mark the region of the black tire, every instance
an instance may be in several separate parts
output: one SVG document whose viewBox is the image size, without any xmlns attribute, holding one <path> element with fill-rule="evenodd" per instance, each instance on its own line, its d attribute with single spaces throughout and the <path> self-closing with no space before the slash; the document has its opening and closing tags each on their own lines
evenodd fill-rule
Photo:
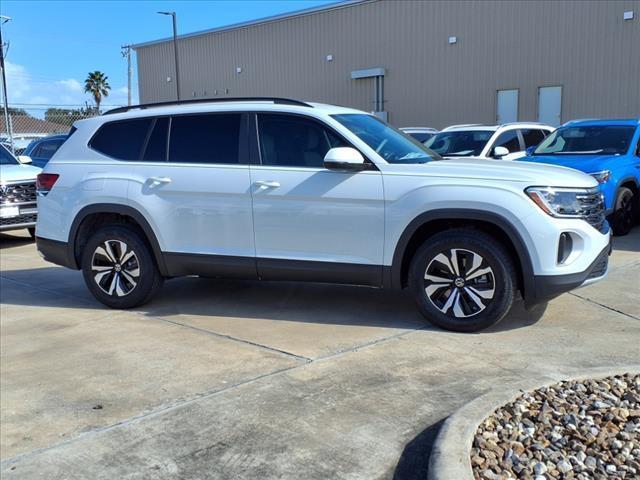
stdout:
<svg viewBox="0 0 640 480">
<path fill-rule="evenodd" d="M 472 332 L 484 329 L 496 324 L 509 312 L 514 300 L 516 289 L 516 271 L 512 258 L 499 241 L 489 235 L 477 230 L 461 228 L 444 231 L 429 238 L 417 251 L 410 266 L 408 282 L 422 314 L 428 321 L 441 328 L 461 332 Z M 444 254 L 449 265 L 441 262 Z M 456 261 L 456 266 L 450 262 L 453 257 Z"/>
<path fill-rule="evenodd" d="M 145 304 L 156 294 L 163 284 L 163 279 L 158 270 L 149 246 L 141 235 L 135 228 L 124 225 L 112 225 L 100 229 L 90 237 L 82 252 L 81 265 L 86 285 L 97 300 L 109 307 L 119 309 L 126 309 L 135 307 Z"/>
<path fill-rule="evenodd" d="M 32 240 L 36 238 L 36 231 L 35 227 L 30 227 L 29 229 L 28 227 L 28 232 Z"/>
<path fill-rule="evenodd" d="M 637 218 L 638 207 L 639 199 L 630 188 L 622 187 L 617 192 L 614 206 L 614 210 L 609 219 L 614 236 L 622 236 L 628 234 L 632 228 Z"/>
</svg>

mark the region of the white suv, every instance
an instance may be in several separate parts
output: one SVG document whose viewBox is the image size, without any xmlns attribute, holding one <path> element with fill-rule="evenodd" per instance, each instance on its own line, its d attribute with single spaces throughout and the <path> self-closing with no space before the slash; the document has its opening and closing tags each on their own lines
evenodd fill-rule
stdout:
<svg viewBox="0 0 640 480">
<path fill-rule="evenodd" d="M 479 124 L 457 125 L 446 128 L 426 141 L 425 145 L 440 155 L 447 158 L 460 157 L 473 157 L 487 159 L 513 160 L 526 156 L 525 149 L 537 146 L 543 139 L 553 131 L 553 127 L 538 123 L 513 122 L 500 125 L 488 126 Z"/>
<path fill-rule="evenodd" d="M 257 279 L 329 282 L 389 288 L 411 288 L 423 315 L 434 324 L 453 330 L 474 331 L 496 323 L 508 312 L 518 290 L 528 304 L 535 304 L 605 276 L 611 240 L 596 180 L 585 174 L 556 166 L 468 159 L 444 160 L 421 144 L 369 114 L 347 108 L 281 99 L 245 99 L 233 101 L 198 101 L 130 107 L 75 123 L 75 130 L 39 175 L 38 249 L 47 261 L 82 270 L 87 286 L 98 300 L 113 308 L 133 308 L 150 300 L 166 278 L 188 275 Z"/>
</svg>

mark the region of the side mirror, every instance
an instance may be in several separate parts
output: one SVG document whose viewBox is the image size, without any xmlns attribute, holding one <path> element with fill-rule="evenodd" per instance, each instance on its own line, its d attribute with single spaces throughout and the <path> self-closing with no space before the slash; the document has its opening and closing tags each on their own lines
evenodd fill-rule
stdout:
<svg viewBox="0 0 640 480">
<path fill-rule="evenodd" d="M 494 158 L 501 158 L 505 156 L 510 154 L 510 152 L 507 148 L 500 146 L 498 146 L 494 148 L 493 153 Z"/>
<path fill-rule="evenodd" d="M 32 162 L 32 158 L 26 155 L 20 155 L 16 158 L 23 164 L 31 164 Z"/>
<path fill-rule="evenodd" d="M 537 146 L 531 146 L 527 148 L 526 147 L 525 154 L 526 152 L 526 156 L 532 156 Z"/>
<path fill-rule="evenodd" d="M 366 166 L 364 158 L 356 149 L 349 147 L 337 147 L 329 150 L 324 157 L 324 167 L 330 170 L 345 171 L 357 171 L 364 170 Z"/>
</svg>

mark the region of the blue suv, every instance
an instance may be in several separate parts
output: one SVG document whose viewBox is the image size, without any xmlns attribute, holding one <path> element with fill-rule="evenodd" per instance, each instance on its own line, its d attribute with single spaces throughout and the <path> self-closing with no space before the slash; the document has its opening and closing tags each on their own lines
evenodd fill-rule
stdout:
<svg viewBox="0 0 640 480">
<path fill-rule="evenodd" d="M 576 169 L 592 175 L 600 184 L 600 189 L 604 197 L 608 219 L 615 235 L 625 235 L 630 231 L 640 212 L 640 119 L 628 120 L 584 120 L 568 122 L 553 132 L 538 145 L 527 150 L 527 156 L 518 160 L 523 161 L 552 164 Z"/>
</svg>

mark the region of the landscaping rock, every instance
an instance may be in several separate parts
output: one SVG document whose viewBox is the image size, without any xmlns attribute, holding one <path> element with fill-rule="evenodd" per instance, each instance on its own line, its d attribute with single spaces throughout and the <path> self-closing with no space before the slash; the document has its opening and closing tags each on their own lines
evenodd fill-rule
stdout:
<svg viewBox="0 0 640 480">
<path fill-rule="evenodd" d="M 519 398 L 497 410 L 478 427 L 470 455 L 475 478 L 488 480 L 508 478 L 519 479 L 637 479 L 640 472 L 640 375 L 625 374 L 596 380 L 568 381 L 522 394 Z"/>
</svg>

